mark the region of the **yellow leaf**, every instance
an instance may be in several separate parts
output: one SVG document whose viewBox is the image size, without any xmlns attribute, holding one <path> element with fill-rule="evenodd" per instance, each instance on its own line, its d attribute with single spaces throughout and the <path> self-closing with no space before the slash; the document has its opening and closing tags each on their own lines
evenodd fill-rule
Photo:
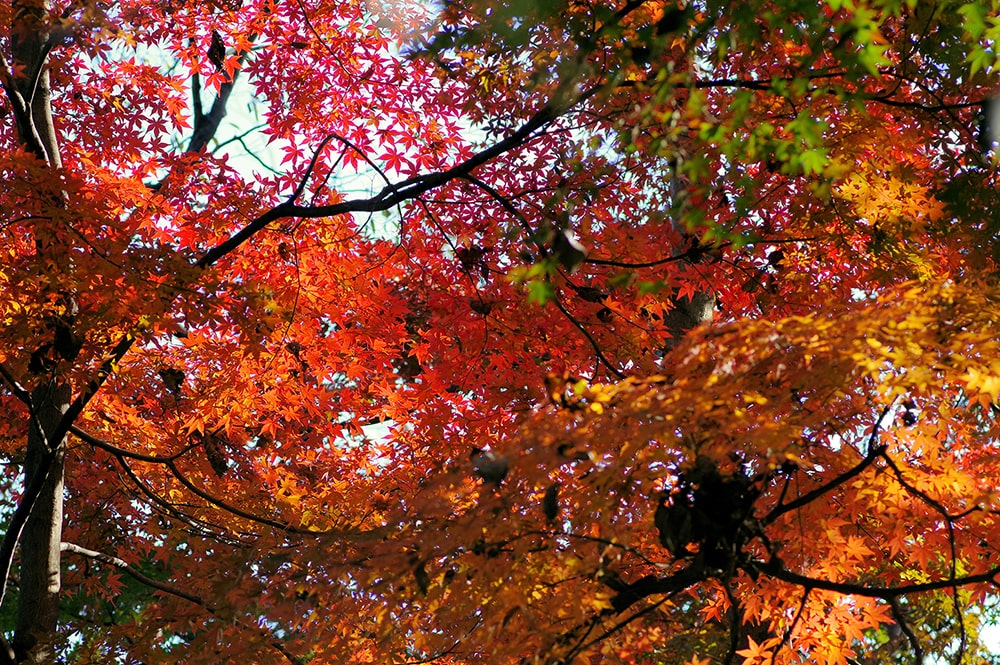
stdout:
<svg viewBox="0 0 1000 665">
<path fill-rule="evenodd" d="M 997 401 L 998 396 L 1000 396 L 1000 376 L 993 374 L 987 374 L 975 368 L 970 368 L 964 377 L 970 391 L 977 391 L 980 393 L 989 395 L 993 401 Z"/>
<path fill-rule="evenodd" d="M 600 594 L 591 599 L 591 605 L 593 609 L 600 611 L 607 609 L 612 609 L 612 604 L 608 595 Z"/>
</svg>

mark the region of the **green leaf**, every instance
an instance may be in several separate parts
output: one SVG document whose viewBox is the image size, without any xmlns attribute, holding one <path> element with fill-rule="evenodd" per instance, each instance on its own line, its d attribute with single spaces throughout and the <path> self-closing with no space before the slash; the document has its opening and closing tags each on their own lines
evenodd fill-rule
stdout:
<svg viewBox="0 0 1000 665">
<path fill-rule="evenodd" d="M 653 281 L 641 281 L 637 283 L 638 289 L 638 293 L 640 296 L 658 293 L 667 287 L 666 283 L 662 280 L 657 280 Z"/>
<path fill-rule="evenodd" d="M 545 304 L 551 299 L 555 298 L 555 292 L 551 283 L 545 280 L 538 279 L 530 281 L 527 285 L 528 293 L 527 295 L 528 301 L 541 305 Z"/>
</svg>

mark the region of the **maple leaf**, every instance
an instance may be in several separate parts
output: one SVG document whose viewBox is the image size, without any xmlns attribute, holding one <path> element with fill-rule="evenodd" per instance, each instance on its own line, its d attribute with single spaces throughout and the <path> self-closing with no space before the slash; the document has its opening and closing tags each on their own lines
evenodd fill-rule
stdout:
<svg viewBox="0 0 1000 665">
<path fill-rule="evenodd" d="M 124 585 L 120 574 L 114 571 L 107 573 L 99 592 L 108 600 L 113 600 L 120 595 Z"/>
<path fill-rule="evenodd" d="M 744 663 L 747 665 L 765 665 L 773 662 L 773 648 L 780 642 L 780 638 L 769 638 L 758 644 L 752 637 L 748 637 L 748 646 L 746 649 L 738 650 L 734 653 L 744 657 Z"/>
<path fill-rule="evenodd" d="M 846 557 L 862 560 L 866 560 L 873 555 L 872 550 L 865 544 L 863 539 L 855 536 L 848 536 L 843 546 L 843 551 Z"/>
<path fill-rule="evenodd" d="M 995 7 L 972 0 L 955 13 L 780 3 L 451 3 L 437 16 L 429 4 L 317 0 L 304 15 L 268 0 L 90 2 L 72 11 L 14 0 L 3 23 L 8 65 L 0 111 L 0 318 L 0 452 L 10 497 L 0 587 L 19 580 L 10 615 L 45 617 L 44 625 L 4 625 L 16 662 L 53 662 L 121 652 L 143 662 L 391 662 L 403 655 L 452 663 L 682 659 L 696 665 L 729 658 L 729 634 L 751 634 L 739 655 L 752 664 L 779 659 L 777 637 L 794 628 L 795 659 L 842 663 L 856 651 L 882 658 L 881 626 L 906 619 L 931 659 L 954 651 L 954 612 L 963 611 L 968 660 L 986 651 L 973 628 L 992 585 L 1000 531 L 987 504 L 999 492 L 994 405 L 1000 397 L 995 235 L 982 212 L 998 209 L 995 181 L 981 176 L 996 152 L 967 131 L 990 88 Z"/>
</svg>

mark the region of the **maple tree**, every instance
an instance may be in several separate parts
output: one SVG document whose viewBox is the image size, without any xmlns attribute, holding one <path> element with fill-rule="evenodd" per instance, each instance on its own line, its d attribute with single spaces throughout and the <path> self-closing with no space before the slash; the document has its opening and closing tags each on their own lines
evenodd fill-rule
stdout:
<svg viewBox="0 0 1000 665">
<path fill-rule="evenodd" d="M 977 118 L 990 98 L 1000 20 L 995 2 L 664 2 L 426 3 L 133 0 L 117 3 L 16 0 L 3 6 L 0 186 L 3 244 L 0 359 L 5 532 L 1 543 L 3 662 L 540 662 L 789 663 L 908 662 L 931 654 L 957 662 L 991 662 L 978 630 L 993 620 L 1000 540 L 996 415 L 1000 386 L 995 237 L 999 231 L 995 151 Z M 224 123 L 243 94 L 258 115 Z"/>
</svg>

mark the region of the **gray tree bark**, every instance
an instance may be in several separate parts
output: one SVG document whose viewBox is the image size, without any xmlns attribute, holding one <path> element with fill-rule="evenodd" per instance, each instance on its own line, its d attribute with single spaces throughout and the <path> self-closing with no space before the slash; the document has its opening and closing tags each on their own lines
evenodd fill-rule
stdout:
<svg viewBox="0 0 1000 665">
<path fill-rule="evenodd" d="M 51 440 L 70 404 L 71 392 L 68 385 L 39 376 L 40 385 L 31 392 L 31 410 L 24 471 L 24 488 L 42 482 L 42 490 L 35 499 L 20 539 L 20 565 L 17 616 L 11 648 L 16 663 L 50 663 L 55 661 L 53 638 L 57 625 L 61 581 L 60 566 L 60 547 L 63 508 L 64 440 Z M 6 90 L 12 98 L 19 140 L 52 169 L 61 168 L 61 159 L 52 116 L 50 78 L 46 61 L 50 49 L 49 22 L 50 4 L 48 0 L 16 0 L 12 5 L 11 49 L 17 77 L 14 90 Z M 51 266 L 68 268 L 56 228 L 39 228 L 35 240 L 40 257 L 52 258 Z M 62 194 L 42 185 L 39 198 L 43 206 L 62 206 Z"/>
<path fill-rule="evenodd" d="M 24 474 L 26 487 L 44 474 L 43 488 L 33 506 L 21 537 L 20 547 L 21 559 L 17 616 L 14 638 L 11 645 L 18 663 L 51 663 L 55 661 L 53 638 L 57 625 L 61 581 L 60 568 L 60 551 L 63 509 L 64 440 L 52 442 L 51 438 L 69 405 L 70 393 L 66 385 L 43 385 L 32 393 L 33 421 L 29 430 Z"/>
</svg>

